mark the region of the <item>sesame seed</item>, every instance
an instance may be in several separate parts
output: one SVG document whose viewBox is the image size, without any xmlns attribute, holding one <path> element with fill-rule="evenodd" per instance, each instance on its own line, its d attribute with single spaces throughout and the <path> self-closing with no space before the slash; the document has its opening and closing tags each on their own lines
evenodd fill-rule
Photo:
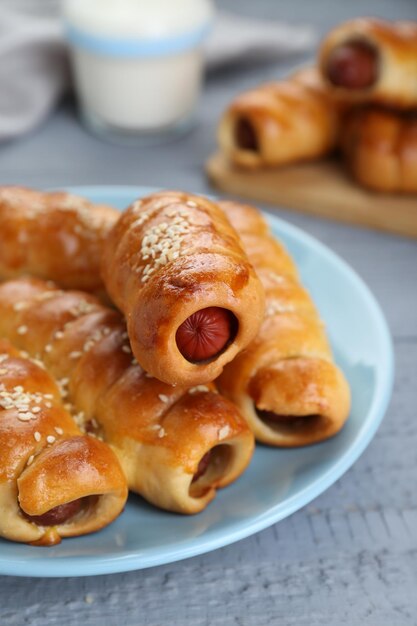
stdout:
<svg viewBox="0 0 417 626">
<path fill-rule="evenodd" d="M 163 438 L 166 434 L 166 432 L 163 427 L 161 427 L 158 432 L 158 438 Z"/>
<path fill-rule="evenodd" d="M 56 339 L 62 339 L 64 337 L 64 333 L 63 332 L 58 330 L 58 331 L 55 332 L 54 337 Z"/>
<path fill-rule="evenodd" d="M 189 389 L 188 392 L 189 394 L 193 395 L 197 393 L 210 391 L 209 387 L 208 387 L 205 385 L 198 385 Z"/>
<path fill-rule="evenodd" d="M 29 328 L 25 325 L 22 325 L 17 328 L 17 334 L 19 335 L 23 335 L 27 333 L 28 329 Z"/>
<path fill-rule="evenodd" d="M 31 359 L 33 363 L 35 363 L 37 366 L 43 368 L 41 369 L 46 369 L 44 364 L 41 360 L 37 358 L 32 358 L 34 359 Z"/>
<path fill-rule="evenodd" d="M 17 416 L 19 420 L 25 422 L 29 421 L 35 417 L 32 413 L 26 412 L 28 413 L 18 413 L 18 416 Z"/>
<path fill-rule="evenodd" d="M 169 401 L 169 397 L 167 395 L 163 394 L 159 394 L 158 397 L 162 403 L 168 403 Z"/>
<path fill-rule="evenodd" d="M 39 404 L 44 400 L 45 395 L 38 392 L 32 393 L 24 391 L 22 385 L 16 385 L 11 391 L 5 389 L 4 385 L 0 382 L 0 407 L 6 409 L 17 409 L 18 414 L 17 417 L 20 421 L 26 422 L 36 418 L 35 414 L 41 410 L 40 407 L 36 406 L 32 407 L 33 404 Z"/>
<path fill-rule="evenodd" d="M 30 455 L 27 461 L 27 466 L 30 466 L 34 460 L 34 455 Z"/>
<path fill-rule="evenodd" d="M 59 291 L 47 291 L 37 295 L 35 299 L 38 301 L 42 301 L 50 299 L 61 293 L 63 293 Z"/>
<path fill-rule="evenodd" d="M 80 300 L 75 306 L 70 308 L 69 311 L 74 317 L 78 317 L 91 312 L 94 310 L 94 306 L 90 303 L 84 300 Z"/>
<path fill-rule="evenodd" d="M 54 427 L 55 432 L 59 435 L 63 435 L 64 432 L 62 428 L 58 427 Z"/>
<path fill-rule="evenodd" d="M 185 211 L 179 213 L 170 211 L 170 215 L 176 215 L 174 223 L 162 222 L 148 229 L 143 236 L 141 247 L 141 260 L 148 260 L 151 256 L 153 263 L 146 264 L 142 271 L 141 281 L 146 282 L 153 273 L 172 261 L 180 255 L 182 243 L 185 235 L 190 232 L 189 214 Z"/>
<path fill-rule="evenodd" d="M 79 358 L 82 354 L 82 352 L 78 351 L 73 351 L 69 354 L 69 358 L 71 359 L 75 359 Z"/>
<path fill-rule="evenodd" d="M 24 309 L 26 305 L 26 303 L 24 302 L 16 302 L 13 306 L 13 310 L 16 311 L 20 311 Z"/>
<path fill-rule="evenodd" d="M 225 425 L 219 430 L 218 435 L 219 440 L 226 439 L 224 438 L 228 437 L 231 431 L 230 427 L 229 425 Z"/>
<path fill-rule="evenodd" d="M 40 435 L 39 431 L 35 431 L 34 434 L 34 438 L 36 442 L 40 442 L 41 438 L 41 433 Z"/>
<path fill-rule="evenodd" d="M 51 344 L 47 344 L 44 349 L 45 352 L 50 353 L 52 350 L 52 346 Z"/>
<path fill-rule="evenodd" d="M 85 419 L 85 415 L 83 411 L 81 411 L 79 412 L 74 414 L 73 417 L 77 425 L 84 430 L 85 425 L 84 424 Z"/>
<path fill-rule="evenodd" d="M 267 304 L 265 311 L 265 317 L 270 317 L 281 313 L 290 312 L 294 310 L 293 305 L 289 304 L 283 304 L 280 302 L 272 301 Z"/>
<path fill-rule="evenodd" d="M 122 349 L 122 351 L 128 354 L 131 354 L 132 352 L 130 347 L 126 345 L 123 345 L 121 349 Z"/>
<path fill-rule="evenodd" d="M 46 438 L 46 440 L 49 444 L 53 444 L 56 440 L 56 437 L 52 435 L 48 435 Z"/>
</svg>

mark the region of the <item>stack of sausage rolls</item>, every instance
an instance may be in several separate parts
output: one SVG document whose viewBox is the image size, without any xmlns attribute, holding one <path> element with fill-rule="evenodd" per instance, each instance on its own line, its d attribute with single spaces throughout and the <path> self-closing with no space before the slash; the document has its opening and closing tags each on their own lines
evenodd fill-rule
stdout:
<svg viewBox="0 0 417 626">
<path fill-rule="evenodd" d="M 348 170 L 357 182 L 367 188 L 382 192 L 417 193 L 417 22 L 391 22 L 370 18 L 358 18 L 340 25 L 331 31 L 322 42 L 315 67 L 298 72 L 285 80 L 266 84 L 238 96 L 226 110 L 220 122 L 218 136 L 221 149 L 231 162 L 241 167 L 254 168 L 277 166 L 324 157 L 339 149 Z"/>
<path fill-rule="evenodd" d="M 322 441 L 338 432 L 348 417 L 350 401 L 348 384 L 333 359 L 318 312 L 300 283 L 295 266 L 285 249 L 272 238 L 260 214 L 253 208 L 230 203 L 215 203 L 203 197 L 177 191 L 162 191 L 137 200 L 121 214 L 110 207 L 99 206 L 67 193 L 49 193 L 14 187 L 0 187 L 0 501 L 0 537 L 44 546 L 104 527 L 122 511 L 129 488 L 159 508 L 186 514 L 201 512 L 216 495 L 216 490 L 236 480 L 249 464 L 256 440 L 275 446 L 298 446 Z"/>
</svg>

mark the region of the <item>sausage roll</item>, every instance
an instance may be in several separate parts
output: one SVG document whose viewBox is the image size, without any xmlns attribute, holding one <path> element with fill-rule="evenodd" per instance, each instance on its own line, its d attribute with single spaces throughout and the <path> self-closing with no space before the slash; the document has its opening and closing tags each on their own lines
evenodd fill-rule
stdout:
<svg viewBox="0 0 417 626">
<path fill-rule="evenodd" d="M 243 250 L 238 236 L 216 204 L 202 197 L 174 191 L 156 193 L 135 202 L 124 212 L 111 231 L 105 243 L 102 264 L 104 281 L 109 295 L 125 315 L 133 353 L 143 368 L 158 379 L 173 385 L 199 385 L 215 379 L 228 362 L 254 338 L 260 325 L 264 309 L 264 295 L 262 286 Z"/>
<path fill-rule="evenodd" d="M 377 191 L 390 192 L 417 193 L 417 112 L 400 113 L 373 107 L 366 107 L 351 112 L 346 121 L 341 138 L 342 149 L 348 168 L 355 180 L 364 186 Z"/>
<path fill-rule="evenodd" d="M 0 536 L 13 541 L 32 543 L 39 545 L 52 545 L 60 542 L 61 538 L 81 535 L 99 530 L 114 520 L 123 509 L 127 496 L 126 480 L 116 456 L 106 444 L 81 432 L 68 412 L 63 406 L 58 388 L 52 378 L 42 367 L 20 353 L 5 339 L 0 340 Z"/>
<path fill-rule="evenodd" d="M 392 106 L 408 108 L 417 106 L 417 22 L 392 22 L 368 18 L 358 18 L 341 24 L 329 33 L 322 43 L 319 55 L 319 63 L 323 77 L 328 85 L 332 87 L 332 92 L 336 98 L 355 102 L 369 101 Z"/>
<path fill-rule="evenodd" d="M 308 68 L 285 80 L 265 84 L 240 95 L 232 102 L 221 119 L 218 131 L 218 141 L 223 152 L 232 162 L 244 167 L 255 168 L 266 166 L 278 166 L 300 161 L 319 158 L 329 153 L 336 145 L 338 135 L 340 112 L 329 95 L 328 91 L 315 68 Z"/>
<path fill-rule="evenodd" d="M 98 299 L 82 292 L 62 291 L 40 280 L 25 278 L 0 284 L 0 334 L 34 357 L 41 359 L 50 373 L 55 376 L 79 425 L 110 444 L 118 456 L 128 480 L 128 487 L 159 507 L 185 513 L 195 513 L 201 510 L 214 498 L 217 488 L 229 484 L 243 472 L 250 460 L 254 445 L 253 434 L 235 406 L 216 392 L 212 385 L 199 385 L 191 387 L 169 386 L 145 373 L 132 356 L 123 319 L 119 313 L 100 304 Z"/>
<path fill-rule="evenodd" d="M 99 267 L 103 242 L 108 231 L 118 217 L 118 211 L 104 205 L 94 205 L 82 198 L 63 192 L 47 193 L 19 187 L 0 187 L 0 279 L 8 279 L 27 274 L 56 281 L 63 288 L 78 288 L 93 292 L 103 289 Z"/>
<path fill-rule="evenodd" d="M 342 373 L 333 361 L 322 323 L 311 299 L 300 283 L 295 265 L 286 251 L 270 234 L 266 223 L 256 209 L 231 202 L 221 202 L 221 206 L 240 235 L 248 255 L 265 287 L 266 295 L 266 312 L 262 326 L 255 340 L 226 367 L 218 382 L 220 390 L 238 405 L 259 441 L 277 446 L 299 446 L 321 441 L 337 433 L 347 419 L 350 407 L 350 394 L 348 385 Z"/>
</svg>

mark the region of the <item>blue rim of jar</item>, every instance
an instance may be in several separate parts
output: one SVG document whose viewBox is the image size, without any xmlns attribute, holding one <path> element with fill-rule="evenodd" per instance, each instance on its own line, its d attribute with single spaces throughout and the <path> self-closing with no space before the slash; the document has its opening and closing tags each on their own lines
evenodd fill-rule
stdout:
<svg viewBox="0 0 417 626">
<path fill-rule="evenodd" d="M 212 23 L 209 22 L 192 31 L 176 35 L 171 37 L 146 39 L 120 38 L 115 38 L 94 34 L 88 33 L 68 23 L 65 24 L 65 31 L 67 39 L 74 47 L 82 49 L 95 54 L 123 58 L 156 57 L 169 55 L 182 52 L 198 47 L 206 37 L 212 27 Z"/>
</svg>

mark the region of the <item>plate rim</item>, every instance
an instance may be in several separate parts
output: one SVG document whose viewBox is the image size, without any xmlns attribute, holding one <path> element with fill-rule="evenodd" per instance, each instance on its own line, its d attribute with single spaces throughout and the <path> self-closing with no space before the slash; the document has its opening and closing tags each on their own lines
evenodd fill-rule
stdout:
<svg viewBox="0 0 417 626">
<path fill-rule="evenodd" d="M 43 577 L 47 578 L 91 576 L 118 573 L 149 568 L 191 558 L 232 544 L 263 530 L 289 516 L 309 503 L 335 483 L 358 459 L 372 440 L 384 417 L 391 397 L 394 379 L 394 349 L 389 327 L 382 310 L 375 296 L 357 272 L 340 256 L 319 240 L 302 229 L 269 212 L 261 210 L 271 227 L 277 225 L 280 231 L 316 250 L 349 277 L 372 313 L 380 343 L 384 364 L 378 371 L 372 403 L 367 414 L 366 422 L 358 437 L 329 468 L 313 481 L 286 500 L 284 509 L 281 502 L 262 513 L 239 525 L 208 538 L 196 537 L 192 538 L 189 545 L 173 547 L 165 547 L 163 551 L 144 556 L 135 552 L 130 554 L 117 556 L 95 555 L 80 555 L 73 557 L 63 557 L 58 560 L 52 559 L 46 555 L 36 559 L 20 557 L 16 559 L 2 558 L 0 545 L 0 575 L 27 577 Z M 155 191 L 159 188 L 147 186 L 119 185 L 102 185 L 70 186 L 66 185 L 59 188 L 75 194 L 87 196 L 101 194 L 124 195 L 128 193 L 139 196 Z M 36 571 L 27 573 L 30 566 L 36 566 Z"/>
</svg>

